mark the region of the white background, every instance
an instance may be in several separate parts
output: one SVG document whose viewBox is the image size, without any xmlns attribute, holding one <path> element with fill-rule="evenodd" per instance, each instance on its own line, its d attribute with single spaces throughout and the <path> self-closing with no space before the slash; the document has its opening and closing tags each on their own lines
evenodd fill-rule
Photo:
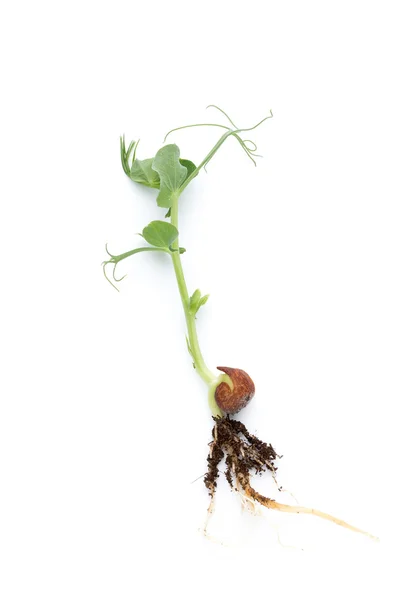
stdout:
<svg viewBox="0 0 400 600">
<path fill-rule="evenodd" d="M 177 2 L 4 2 L 0 21 L 2 66 L 1 125 L 2 362 L 0 444 L 1 599 L 244 598 L 398 598 L 395 553 L 398 549 L 398 434 L 400 307 L 398 22 L 395 2 Z M 119 274 L 129 273 L 117 294 L 101 275 L 105 241 L 115 253 L 130 249 L 141 240 L 135 236 L 150 220 L 163 217 L 153 191 L 137 187 L 126 178 L 119 163 L 119 134 L 141 140 L 139 158 L 155 155 L 168 128 L 195 122 L 224 121 L 206 105 L 219 104 L 242 126 L 251 126 L 272 109 L 275 115 L 252 135 L 263 155 L 255 169 L 234 140 L 229 140 L 182 198 L 180 227 L 188 285 L 212 296 L 197 318 L 200 338 L 208 365 L 224 364 L 247 369 L 257 384 L 256 400 L 240 415 L 248 427 L 282 453 L 279 481 L 303 504 L 326 510 L 381 537 L 380 544 L 315 518 L 262 511 L 258 518 L 242 512 L 239 499 L 222 480 L 208 540 L 201 534 L 208 500 L 200 477 L 204 472 L 211 425 L 204 386 L 193 370 L 186 350 L 182 310 L 168 256 L 139 255 L 119 265 Z M 171 136 L 186 157 L 198 163 L 215 142 L 220 130 L 197 128 Z M 265 477 L 256 481 L 257 489 L 284 502 L 295 502 Z"/>
</svg>

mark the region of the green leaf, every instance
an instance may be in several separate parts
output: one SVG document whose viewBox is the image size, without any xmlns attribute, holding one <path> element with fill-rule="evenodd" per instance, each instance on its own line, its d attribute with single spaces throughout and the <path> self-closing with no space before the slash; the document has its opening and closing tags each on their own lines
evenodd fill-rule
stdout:
<svg viewBox="0 0 400 600">
<path fill-rule="evenodd" d="M 192 161 L 179 158 L 179 148 L 175 145 L 170 145 L 161 149 L 156 156 L 159 156 L 159 165 L 162 171 L 163 177 L 163 187 L 157 199 L 159 206 L 164 206 L 170 208 L 172 201 L 172 195 L 187 178 L 192 174 L 196 167 Z M 120 139 L 120 149 L 122 166 L 127 176 L 135 182 L 157 190 L 161 188 L 160 173 L 152 167 L 156 157 L 141 160 L 136 159 L 136 155 L 137 147 L 139 142 L 132 141 L 126 149 L 125 138 L 123 135 Z M 165 216 L 170 216 L 169 210 Z"/>
<path fill-rule="evenodd" d="M 148 159 L 140 160 L 136 159 L 133 163 L 129 175 L 132 180 L 136 182 L 147 186 L 156 189 L 160 188 L 160 179 L 158 173 L 152 169 L 153 161 L 153 157 Z"/>
<path fill-rule="evenodd" d="M 198 309 L 198 302 L 200 301 L 201 297 L 201 291 L 197 288 L 190 298 L 189 303 L 189 310 L 192 315 L 195 315 Z"/>
<path fill-rule="evenodd" d="M 209 297 L 209 295 L 201 296 L 201 293 L 199 289 L 196 289 L 192 296 L 190 297 L 189 304 L 189 312 L 194 316 L 196 315 L 198 311 L 207 301 Z"/>
<path fill-rule="evenodd" d="M 158 172 L 153 169 L 153 165 L 154 157 L 142 160 L 136 159 L 136 153 L 139 142 L 132 141 L 126 149 L 125 137 L 121 135 L 120 143 L 121 162 L 126 175 L 135 182 L 156 189 L 160 189 L 160 177 Z M 183 181 L 189 177 L 196 168 L 193 162 L 187 159 L 178 159 L 182 169 L 181 173 L 183 178 L 183 169 L 186 169 L 186 174 Z M 176 155 L 179 157 L 179 148 Z"/>
<path fill-rule="evenodd" d="M 172 206 L 174 200 L 179 194 L 179 189 L 187 176 L 188 169 L 180 163 L 179 159 L 180 151 L 177 145 L 173 144 L 169 144 L 161 148 L 157 153 L 153 162 L 153 168 L 158 174 L 160 178 L 160 191 L 157 197 L 157 202 L 160 207 L 168 208 Z"/>
<path fill-rule="evenodd" d="M 179 161 L 187 170 L 187 174 L 185 178 L 185 180 L 191 175 L 193 171 L 195 171 L 197 167 L 196 166 L 193 162 L 187 159 L 180 159 L 180 161 Z"/>
<path fill-rule="evenodd" d="M 126 148 L 125 141 L 125 136 L 120 136 L 120 149 L 121 161 L 123 169 L 127 176 L 130 176 L 130 168 L 129 164 L 130 160 L 130 156 L 133 150 L 132 164 L 135 160 L 136 150 L 138 143 L 139 142 L 131 141 L 127 150 Z"/>
<path fill-rule="evenodd" d="M 198 303 L 197 311 L 206 303 L 210 296 L 210 294 L 206 294 L 206 295 L 201 297 L 200 300 L 199 305 Z"/>
<path fill-rule="evenodd" d="M 151 222 L 149 225 L 144 228 L 142 234 L 145 240 L 150 244 L 156 247 L 165 248 L 169 248 L 177 238 L 179 234 L 176 227 L 168 222 L 156 220 Z"/>
<path fill-rule="evenodd" d="M 208 293 L 207 295 L 203 296 L 200 300 L 198 304 L 197 312 L 208 300 L 209 296 L 209 294 Z"/>
</svg>

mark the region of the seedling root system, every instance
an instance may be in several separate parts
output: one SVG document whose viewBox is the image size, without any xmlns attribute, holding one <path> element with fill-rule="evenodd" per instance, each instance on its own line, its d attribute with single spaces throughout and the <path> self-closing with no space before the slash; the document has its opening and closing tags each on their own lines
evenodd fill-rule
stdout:
<svg viewBox="0 0 400 600">
<path fill-rule="evenodd" d="M 251 485 L 251 474 L 259 474 L 269 470 L 274 478 L 277 468 L 274 463 L 278 456 L 274 448 L 248 432 L 247 428 L 240 421 L 231 419 L 228 415 L 224 417 L 213 417 L 214 423 L 209 454 L 207 459 L 208 470 L 204 478 L 204 483 L 210 494 L 212 506 L 216 491 L 219 472 L 219 465 L 225 457 L 225 476 L 231 488 L 252 501 L 267 508 L 288 513 L 313 515 L 332 522 L 347 529 L 363 534 L 375 540 L 378 538 L 331 515 L 316 509 L 300 506 L 294 506 L 280 503 L 257 492 Z"/>
</svg>

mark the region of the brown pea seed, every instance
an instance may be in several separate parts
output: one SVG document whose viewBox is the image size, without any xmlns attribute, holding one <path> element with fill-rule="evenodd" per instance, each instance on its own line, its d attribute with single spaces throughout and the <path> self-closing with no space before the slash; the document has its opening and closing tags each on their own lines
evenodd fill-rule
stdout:
<svg viewBox="0 0 400 600">
<path fill-rule="evenodd" d="M 225 414 L 235 414 L 244 408 L 250 401 L 254 395 L 255 391 L 255 386 L 249 375 L 241 369 L 225 367 L 217 367 L 217 369 L 226 373 L 231 378 L 233 385 L 233 390 L 231 390 L 228 384 L 223 382 L 218 385 L 215 391 L 215 399 L 218 406 Z"/>
</svg>

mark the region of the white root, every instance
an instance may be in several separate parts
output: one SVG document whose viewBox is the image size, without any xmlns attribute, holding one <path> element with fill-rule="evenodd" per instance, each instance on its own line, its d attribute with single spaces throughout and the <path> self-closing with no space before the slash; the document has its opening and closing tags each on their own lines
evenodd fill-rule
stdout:
<svg viewBox="0 0 400 600">
<path fill-rule="evenodd" d="M 332 522 L 340 526 L 350 530 L 364 535 L 375 541 L 379 541 L 379 538 L 359 528 L 353 526 L 348 523 L 329 514 L 316 509 L 300 506 L 293 506 L 280 503 L 265 497 L 254 490 L 250 485 L 245 485 L 245 491 L 246 495 L 256 500 L 265 507 L 287 513 L 302 514 L 310 514 Z"/>
<path fill-rule="evenodd" d="M 214 494 L 213 494 L 210 501 L 207 511 L 207 514 L 203 529 L 203 532 L 206 537 L 209 537 L 207 530 L 212 514 L 213 516 L 215 505 Z"/>
<path fill-rule="evenodd" d="M 259 507 L 254 499 L 243 493 L 238 486 L 237 490 L 237 494 L 238 492 L 240 498 L 242 509 L 247 511 L 254 516 L 259 516 L 260 512 Z"/>
</svg>

